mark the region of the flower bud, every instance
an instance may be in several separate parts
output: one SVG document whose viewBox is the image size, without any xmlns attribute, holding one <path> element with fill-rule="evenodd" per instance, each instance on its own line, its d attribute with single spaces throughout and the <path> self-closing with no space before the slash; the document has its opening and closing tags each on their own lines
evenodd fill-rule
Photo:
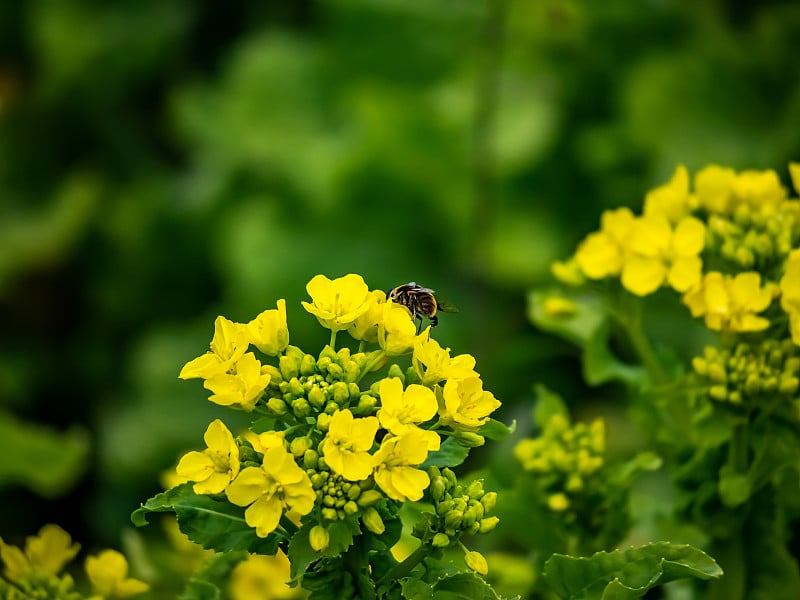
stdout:
<svg viewBox="0 0 800 600">
<path fill-rule="evenodd" d="M 331 363 L 328 367 L 327 371 L 330 378 L 334 380 L 342 380 L 344 375 L 344 371 L 341 366 L 335 363 Z"/>
<path fill-rule="evenodd" d="M 285 401 L 282 398 L 272 397 L 267 401 L 266 406 L 267 410 L 276 416 L 280 416 L 286 414 L 287 408 Z"/>
<path fill-rule="evenodd" d="M 484 494 L 480 500 L 480 501 L 484 508 L 485 513 L 490 513 L 494 508 L 496 504 L 497 497 L 497 493 L 492 491 Z"/>
<path fill-rule="evenodd" d="M 351 516 L 356 514 L 359 512 L 359 508 L 357 504 L 351 500 L 344 502 L 342 507 L 347 516 Z"/>
<path fill-rule="evenodd" d="M 300 373 L 300 366 L 304 353 L 298 348 L 294 346 L 288 346 L 285 354 L 279 357 L 279 367 L 283 380 L 288 381 L 293 377 L 297 377 Z"/>
<path fill-rule="evenodd" d="M 331 419 L 331 415 L 324 413 L 322 413 L 317 416 L 317 421 L 316 425 L 319 430 L 323 432 L 327 432 L 330 424 Z"/>
<path fill-rule="evenodd" d="M 377 503 L 384 497 L 382 493 L 377 490 L 372 489 L 368 490 L 362 491 L 358 498 L 358 505 L 362 507 L 370 507 Z"/>
<path fill-rule="evenodd" d="M 377 399 L 373 396 L 369 394 L 364 394 L 360 396 L 357 405 L 353 411 L 354 414 L 361 415 L 370 415 L 373 411 L 377 403 Z"/>
<path fill-rule="evenodd" d="M 346 494 L 349 500 L 357 500 L 360 496 L 362 492 L 361 488 L 355 484 L 346 484 Z"/>
<path fill-rule="evenodd" d="M 490 532 L 495 529 L 495 528 L 499 522 L 499 518 L 495 516 L 492 516 L 481 519 L 479 526 L 479 533 L 486 533 Z"/>
<path fill-rule="evenodd" d="M 431 496 L 434 501 L 438 501 L 443 498 L 446 490 L 445 484 L 445 480 L 440 474 L 431 480 L 430 488 L 429 488 Z"/>
<path fill-rule="evenodd" d="M 324 507 L 320 510 L 323 519 L 330 521 L 334 521 L 338 519 L 338 515 L 336 509 L 328 507 Z"/>
<path fill-rule="evenodd" d="M 352 360 L 350 360 L 345 363 L 344 368 L 344 380 L 349 383 L 353 383 L 357 381 L 360 377 L 361 371 L 357 362 Z"/>
<path fill-rule="evenodd" d="M 317 525 L 312 527 L 309 533 L 309 542 L 312 548 L 317 552 L 322 552 L 328 547 L 330 540 L 328 529 L 321 525 Z"/>
<path fill-rule="evenodd" d="M 413 384 L 420 384 L 422 380 L 416 370 L 412 365 L 406 370 L 405 374 L 405 378 L 404 385 L 407 386 Z"/>
<path fill-rule="evenodd" d="M 547 501 L 548 507 L 552 510 L 556 512 L 563 512 L 568 508 L 570 503 L 568 498 L 565 494 L 561 493 L 555 493 L 550 496 Z"/>
<path fill-rule="evenodd" d="M 332 360 L 330 357 L 321 355 L 317 363 L 317 369 L 322 372 L 327 373 L 328 368 L 332 364 Z"/>
<path fill-rule="evenodd" d="M 461 446 L 471 448 L 483 446 L 485 443 L 485 438 L 481 435 L 476 433 L 463 431 L 457 431 L 454 436 L 457 443 Z"/>
<path fill-rule="evenodd" d="M 481 498 L 484 494 L 483 484 L 482 480 L 475 480 L 468 485 L 466 493 L 470 497 L 468 498 L 477 499 Z"/>
<path fill-rule="evenodd" d="M 486 575 L 488 572 L 488 565 L 484 556 L 480 553 L 476 551 L 470 551 L 465 554 L 464 559 L 468 567 L 474 571 L 482 575 Z"/>
<path fill-rule="evenodd" d="M 298 458 L 305 455 L 305 452 L 311 448 L 312 443 L 310 439 L 306 437 L 299 437 L 294 439 L 290 443 L 290 451 L 292 455 Z"/>
<path fill-rule="evenodd" d="M 338 381 L 331 386 L 332 397 L 333 401 L 341 406 L 345 406 L 350 396 L 348 387 L 346 383 L 342 381 Z"/>
<path fill-rule="evenodd" d="M 445 516 L 449 512 L 455 507 L 455 501 L 451 499 L 439 503 L 436 508 L 436 512 L 438 516 Z"/>
<path fill-rule="evenodd" d="M 463 512 L 459 510 L 454 509 L 446 513 L 444 517 L 444 522 L 446 527 L 457 529 L 460 527 L 464 514 Z"/>
<path fill-rule="evenodd" d="M 303 397 L 293 400 L 291 404 L 294 415 L 298 418 L 302 418 L 308 416 L 311 412 L 311 408 L 307 400 Z"/>
<path fill-rule="evenodd" d="M 316 359 L 311 355 L 305 353 L 300 363 L 300 374 L 304 376 L 308 376 L 314 374 L 316 370 Z"/>
<path fill-rule="evenodd" d="M 319 386 L 313 386 L 308 393 L 308 400 L 311 405 L 318 409 L 323 406 L 327 399 L 326 395 L 323 391 Z"/>
<path fill-rule="evenodd" d="M 339 357 L 335 350 L 329 345 L 326 345 L 320 353 L 318 363 L 324 359 L 328 362 L 338 361 Z"/>
<path fill-rule="evenodd" d="M 289 381 L 288 392 L 292 394 L 296 397 L 300 397 L 304 396 L 305 392 L 303 386 L 300 382 L 297 377 L 292 377 Z"/>
<path fill-rule="evenodd" d="M 463 528 L 469 528 L 477 519 L 477 515 L 475 509 L 468 508 L 463 514 L 460 527 Z"/>
<path fill-rule="evenodd" d="M 388 371 L 387 378 L 399 378 L 403 383 L 405 379 L 405 376 L 401 368 L 394 362 L 390 367 Z"/>
<path fill-rule="evenodd" d="M 365 509 L 361 517 L 362 521 L 369 531 L 377 535 L 383 534 L 385 530 L 385 525 L 380 515 L 374 507 L 371 506 Z"/>
<path fill-rule="evenodd" d="M 276 367 L 272 365 L 266 364 L 262 364 L 261 369 L 261 374 L 266 374 L 270 375 L 270 386 L 277 386 L 283 381 L 281 371 Z"/>
<path fill-rule="evenodd" d="M 442 471 L 442 474 L 446 479 L 448 483 L 448 488 L 452 488 L 456 486 L 458 482 L 455 474 L 449 467 L 445 467 Z"/>
<path fill-rule="evenodd" d="M 347 384 L 349 397 L 352 400 L 356 400 L 360 399 L 361 393 L 361 389 L 357 383 L 352 382 Z"/>
<path fill-rule="evenodd" d="M 432 541 L 432 545 L 435 547 L 442 548 L 449 546 L 450 542 L 450 538 L 445 534 L 440 532 L 435 534 Z"/>
</svg>

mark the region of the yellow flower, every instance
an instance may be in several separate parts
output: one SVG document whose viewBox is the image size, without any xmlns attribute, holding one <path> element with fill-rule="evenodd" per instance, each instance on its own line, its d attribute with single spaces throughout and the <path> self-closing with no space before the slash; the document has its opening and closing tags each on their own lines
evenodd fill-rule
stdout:
<svg viewBox="0 0 800 600">
<path fill-rule="evenodd" d="M 588 235 L 579 245 L 575 255 L 575 260 L 585 275 L 591 279 L 600 279 L 619 274 L 622 269 L 628 237 L 634 222 L 635 218 L 631 210 L 625 206 L 619 209 L 606 211 L 601 216 L 601 230 Z"/>
<path fill-rule="evenodd" d="M 178 376 L 182 379 L 201 378 L 206 379 L 215 375 L 227 372 L 233 365 L 246 351 L 249 345 L 247 328 L 241 324 L 233 322 L 219 315 L 215 321 L 215 331 L 210 345 L 211 351 L 196 358 L 185 365 Z"/>
<path fill-rule="evenodd" d="M 392 302 L 387 302 L 382 305 L 383 315 L 378 327 L 377 340 L 381 348 L 390 356 L 397 356 L 409 353 L 414 346 L 416 335 L 416 327 L 408 307 Z"/>
<path fill-rule="evenodd" d="M 268 449 L 279 446 L 285 447 L 285 431 L 267 431 L 260 434 L 256 434 L 252 430 L 248 429 L 241 436 L 248 441 L 256 451 L 264 454 Z"/>
<path fill-rule="evenodd" d="M 269 556 L 253 554 L 236 565 L 231 574 L 229 586 L 230 595 L 232 600 L 288 600 L 299 596 L 297 589 L 290 587 L 288 583 L 290 579 L 290 563 L 285 554 L 279 549 L 274 556 Z"/>
<path fill-rule="evenodd" d="M 249 341 L 266 355 L 275 356 L 285 350 L 289 342 L 289 334 L 286 315 L 286 302 L 283 298 L 277 301 L 277 309 L 265 310 L 246 325 Z"/>
<path fill-rule="evenodd" d="M 401 436 L 397 437 L 389 435 L 385 437 L 379 449 L 374 456 L 376 464 L 374 474 L 375 483 L 391 498 L 403 502 L 408 500 L 416 501 L 421 499 L 424 491 L 431 482 L 428 475 L 425 471 L 415 468 L 427 459 L 428 449 L 426 440 L 420 429 L 410 430 Z"/>
<path fill-rule="evenodd" d="M 783 276 L 779 283 L 781 295 L 781 306 L 789 317 L 790 331 L 794 344 L 800 345 L 800 250 L 793 250 L 789 255 Z"/>
<path fill-rule="evenodd" d="M 371 299 L 369 309 L 352 323 L 348 329 L 348 331 L 353 338 L 357 340 L 361 340 L 365 342 L 374 343 L 378 342 L 378 333 L 379 327 L 383 320 L 384 310 L 386 302 L 386 293 L 380 290 L 375 290 L 371 292 Z"/>
<path fill-rule="evenodd" d="M 212 376 L 205 380 L 204 387 L 213 393 L 208 400 L 220 405 L 236 407 L 246 411 L 252 411 L 256 403 L 261 396 L 271 380 L 271 376 L 267 373 L 262 373 L 261 364 L 252 352 L 247 352 L 234 365 L 235 373 L 220 373 Z"/>
<path fill-rule="evenodd" d="M 192 451 L 182 457 L 176 469 L 177 474 L 189 481 L 195 481 L 193 488 L 196 494 L 214 494 L 222 492 L 225 488 L 236 476 L 239 472 L 240 467 L 239 458 L 239 449 L 234 440 L 233 436 L 221 420 L 217 419 L 208 425 L 204 438 L 208 448 L 202 452 Z"/>
<path fill-rule="evenodd" d="M 691 198 L 689 194 L 689 175 L 685 166 L 679 164 L 672 178 L 668 183 L 653 189 L 646 194 L 643 211 L 644 216 L 654 216 L 659 215 L 664 217 L 672 224 L 678 224 L 691 210 Z"/>
<path fill-rule="evenodd" d="M 57 525 L 47 524 L 41 528 L 37 536 L 29 536 L 26 540 L 24 553 L 19 547 L 5 544 L 0 538 L 0 558 L 5 565 L 5 576 L 12 581 L 19 582 L 29 573 L 38 573 L 50 576 L 56 576 L 69 561 L 73 559 L 80 549 L 80 545 L 72 542 L 70 535 Z"/>
<path fill-rule="evenodd" d="M 790 163 L 789 166 L 790 177 L 792 181 L 795 192 L 800 193 L 800 163 Z"/>
<path fill-rule="evenodd" d="M 245 511 L 245 520 L 249 526 L 254 527 L 259 537 L 266 537 L 277 527 L 284 509 L 295 511 L 302 515 L 308 514 L 313 508 L 316 497 L 315 492 L 306 472 L 298 466 L 293 457 L 281 445 L 266 450 L 261 467 L 248 467 L 241 471 L 238 476 L 225 490 L 227 498 L 235 505 L 248 507 Z"/>
<path fill-rule="evenodd" d="M 303 307 L 310 313 L 315 316 L 323 327 L 336 331 L 346 329 L 369 309 L 374 298 L 370 293 L 366 284 L 360 275 L 350 274 L 330 281 L 325 275 L 317 275 L 305 286 L 313 302 L 302 302 Z"/>
<path fill-rule="evenodd" d="M 396 435 L 401 435 L 410 430 L 419 430 L 421 435 L 425 439 L 428 450 L 437 451 L 440 447 L 440 435 L 434 431 L 421 430 L 417 425 L 433 418 L 437 412 L 437 402 L 433 391 L 426 387 L 414 384 L 410 385 L 404 390 L 400 378 L 387 378 L 380 381 L 379 391 L 381 403 L 381 408 L 377 414 L 380 424 L 387 430 Z"/>
<path fill-rule="evenodd" d="M 760 274 L 755 272 L 745 272 L 732 277 L 716 272 L 706 273 L 701 285 L 696 287 L 684 295 L 683 300 L 695 317 L 704 316 L 706 325 L 709 329 L 723 331 L 735 332 L 758 331 L 767 328 L 770 324 L 768 319 L 756 315 L 770 306 L 774 293 L 774 285 L 768 283 L 762 288 Z"/>
<path fill-rule="evenodd" d="M 695 192 L 699 206 L 710 213 L 726 214 L 731 212 L 733 200 L 733 186 L 737 176 L 733 169 L 721 167 L 717 165 L 709 165 L 698 172 L 695 176 Z"/>
<path fill-rule="evenodd" d="M 374 465 L 374 458 L 369 453 L 379 426 L 378 418 L 372 416 L 355 419 L 349 409 L 335 412 L 330 421 L 328 432 L 324 439 L 322 449 L 324 458 L 331 470 L 350 481 L 360 481 L 366 479 L 370 474 Z"/>
<path fill-rule="evenodd" d="M 736 178 L 733 185 L 733 193 L 738 200 L 754 209 L 759 209 L 763 212 L 772 212 L 787 196 L 786 190 L 781 184 L 778 174 L 773 170 L 755 171 L 742 171 Z"/>
<path fill-rule="evenodd" d="M 412 363 L 423 384 L 430 386 L 447 379 L 464 379 L 470 377 L 477 377 L 478 373 L 474 369 L 476 361 L 474 357 L 468 354 L 463 354 L 450 358 L 450 349 L 443 349 L 437 341 L 430 337 L 430 328 L 428 328 L 415 338 Z"/>
<path fill-rule="evenodd" d="M 673 230 L 667 218 L 661 215 L 642 217 L 636 220 L 628 244 L 629 255 L 624 262 L 621 278 L 623 286 L 633 293 L 642 296 L 655 292 L 666 282 L 677 291 L 685 292 L 701 280 L 702 262 L 699 255 L 703 248 L 705 240 L 705 224 L 693 217 L 685 217 L 679 221 Z"/>
<path fill-rule="evenodd" d="M 444 386 L 442 404 L 439 408 L 442 423 L 459 430 L 474 431 L 489 420 L 489 415 L 501 405 L 491 392 L 483 391 L 482 382 L 477 376 L 461 380 L 448 380 Z"/>
<path fill-rule="evenodd" d="M 132 578 L 128 578 L 128 564 L 126 558 L 120 553 L 114 550 L 105 550 L 95 556 L 90 556 L 86 559 L 85 568 L 93 589 L 103 598 L 126 598 L 149 590 L 149 585 L 142 581 Z"/>
</svg>

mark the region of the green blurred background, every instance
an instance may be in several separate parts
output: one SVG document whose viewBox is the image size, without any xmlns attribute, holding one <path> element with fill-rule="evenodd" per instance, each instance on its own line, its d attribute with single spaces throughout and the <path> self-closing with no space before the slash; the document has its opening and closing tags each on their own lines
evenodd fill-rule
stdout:
<svg viewBox="0 0 800 600">
<path fill-rule="evenodd" d="M 646 190 L 668 179 L 678 162 L 693 170 L 712 162 L 740 168 L 776 168 L 787 183 L 787 161 L 800 158 L 800 6 L 797 2 L 476 0 L 255 0 L 227 3 L 175 0 L 0 2 L 0 536 L 15 544 L 47 522 L 58 522 L 88 549 L 118 545 L 132 508 L 159 489 L 158 476 L 186 449 L 200 444 L 206 424 L 216 416 L 235 426 L 229 412 L 208 402 L 200 384 L 176 379 L 182 364 L 206 350 L 217 314 L 244 322 L 286 297 L 292 341 L 314 352 L 328 337 L 299 305 L 311 276 L 361 273 L 372 288 L 386 289 L 412 279 L 435 289 L 461 312 L 443 316 L 437 334 L 443 344 L 475 355 L 486 386 L 504 402 L 500 419 L 527 415 L 537 380 L 557 390 L 576 405 L 586 396 L 572 348 L 535 330 L 525 317 L 526 291 L 549 280 L 549 262 L 567 255 L 581 237 L 594 228 L 604 207 L 640 204 Z M 488 447 L 473 453 L 479 462 L 493 451 Z"/>
</svg>

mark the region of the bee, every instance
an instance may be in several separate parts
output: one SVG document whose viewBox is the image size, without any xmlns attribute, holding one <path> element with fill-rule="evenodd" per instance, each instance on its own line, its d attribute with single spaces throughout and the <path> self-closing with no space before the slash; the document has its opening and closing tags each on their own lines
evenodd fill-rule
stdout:
<svg viewBox="0 0 800 600">
<path fill-rule="evenodd" d="M 456 307 L 438 300 L 433 290 L 423 287 L 413 281 L 393 288 L 387 294 L 387 299 L 404 306 L 410 310 L 413 319 L 419 319 L 418 334 L 422 327 L 423 318 L 429 319 L 431 327 L 436 327 L 438 323 L 437 312 L 459 312 Z"/>
</svg>

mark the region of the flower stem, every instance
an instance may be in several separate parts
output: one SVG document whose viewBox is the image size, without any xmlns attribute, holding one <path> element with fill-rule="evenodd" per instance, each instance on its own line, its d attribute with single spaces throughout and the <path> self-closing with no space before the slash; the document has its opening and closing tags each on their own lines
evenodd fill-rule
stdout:
<svg viewBox="0 0 800 600">
<path fill-rule="evenodd" d="M 644 330 L 643 324 L 641 303 L 638 298 L 633 298 L 633 302 L 628 303 L 629 310 L 622 314 L 617 314 L 618 321 L 623 326 L 632 345 L 646 370 L 652 384 L 662 386 L 669 383 L 669 378 L 651 343 Z"/>
<path fill-rule="evenodd" d="M 372 368 L 386 357 L 385 351 L 381 351 L 376 353 L 375 357 L 370 360 L 361 371 L 358 380 L 355 382 L 359 382 L 363 377 L 372 370 Z"/>
<path fill-rule="evenodd" d="M 335 350 L 335 342 L 338 330 L 331 329 L 331 335 L 329 344 L 332 349 Z"/>
<path fill-rule="evenodd" d="M 430 553 L 431 547 L 425 544 L 421 544 L 416 550 L 400 563 L 396 565 L 382 577 L 376 584 L 376 586 L 388 581 L 393 581 L 405 576 L 420 562 Z"/>
</svg>

